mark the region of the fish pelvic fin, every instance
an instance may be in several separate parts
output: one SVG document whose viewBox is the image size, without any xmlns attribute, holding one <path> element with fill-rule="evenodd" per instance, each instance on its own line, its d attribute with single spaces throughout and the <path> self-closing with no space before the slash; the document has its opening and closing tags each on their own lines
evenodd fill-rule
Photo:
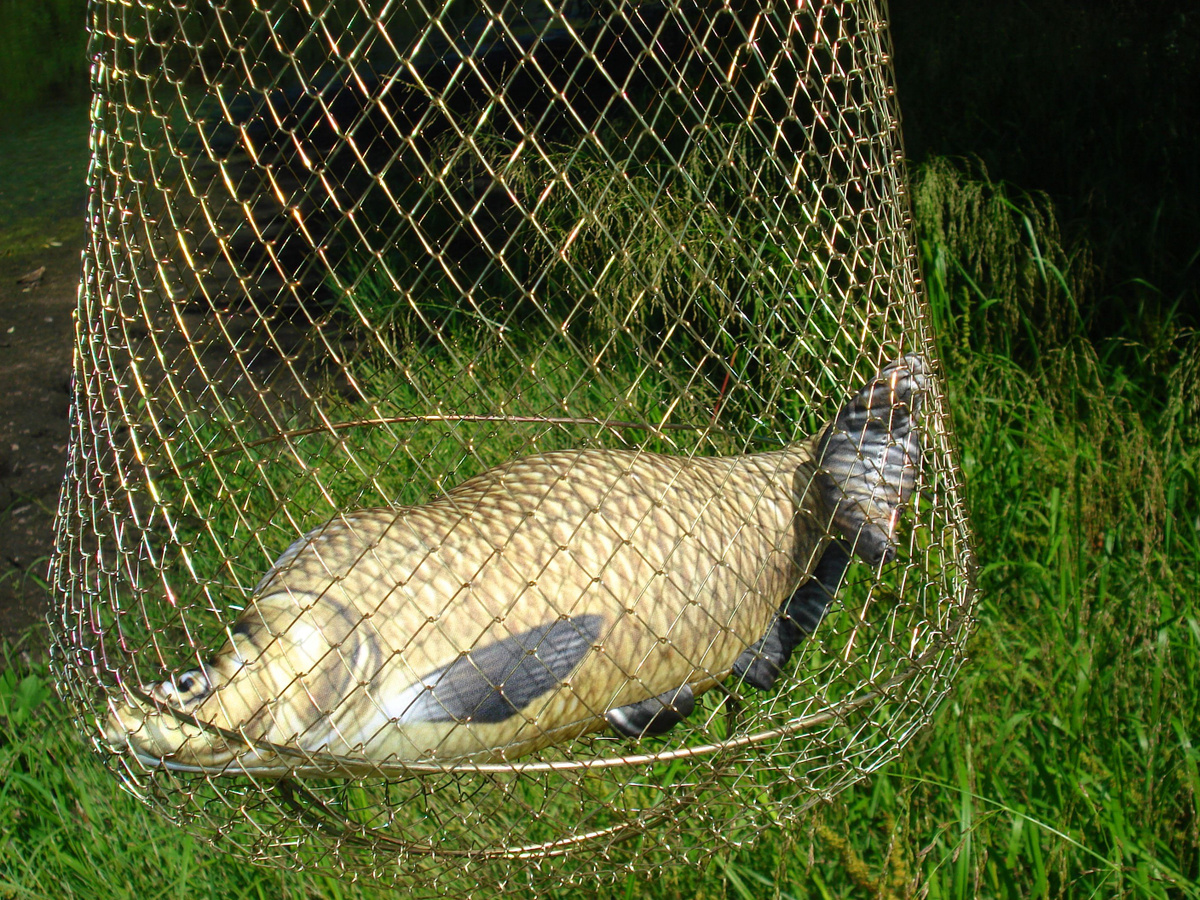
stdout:
<svg viewBox="0 0 1200 900">
<path fill-rule="evenodd" d="M 832 531 L 850 544 L 854 553 L 873 566 L 891 560 L 895 555 L 895 536 L 899 515 L 912 492 L 921 463 L 920 419 L 929 372 L 925 359 L 911 353 L 888 364 L 845 405 L 822 434 L 818 444 L 816 488 L 832 514 Z"/>
<path fill-rule="evenodd" d="M 679 687 L 650 698 L 607 711 L 604 717 L 614 731 L 626 737 L 639 738 L 647 736 L 665 734 L 691 714 L 695 707 L 695 695 L 690 685 L 685 684 Z"/>
</svg>

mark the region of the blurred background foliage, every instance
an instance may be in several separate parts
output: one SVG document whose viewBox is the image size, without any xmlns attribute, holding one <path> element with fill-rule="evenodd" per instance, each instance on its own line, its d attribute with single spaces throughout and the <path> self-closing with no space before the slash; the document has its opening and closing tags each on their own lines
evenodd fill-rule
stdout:
<svg viewBox="0 0 1200 900">
<path fill-rule="evenodd" d="M 19 122 L 23 113 L 49 103 L 83 99 L 87 94 L 88 62 L 86 52 L 87 39 L 83 27 L 86 11 L 86 0 L 0 0 L 0 114 L 6 131 Z"/>
<path fill-rule="evenodd" d="M 1162 326 L 1177 305 L 1189 324 L 1196 324 L 1200 223 L 1195 201 L 1200 194 L 1200 128 L 1193 127 L 1200 109 L 1200 10 L 1188 0 L 1027 0 L 1023 2 L 940 0 L 891 0 L 892 31 L 906 151 L 916 163 L 937 156 L 973 156 L 981 161 L 992 178 L 1050 195 L 1069 238 L 1086 237 L 1097 269 L 1089 324 L 1100 329 L 1137 323 L 1148 332 Z M 1131 305 L 1127 289 L 1134 278 L 1142 282 Z"/>
</svg>

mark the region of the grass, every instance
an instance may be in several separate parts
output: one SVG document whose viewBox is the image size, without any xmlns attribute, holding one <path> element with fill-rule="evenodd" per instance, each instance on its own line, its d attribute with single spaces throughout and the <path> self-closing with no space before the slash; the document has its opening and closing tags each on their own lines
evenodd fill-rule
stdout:
<svg viewBox="0 0 1200 900">
<path fill-rule="evenodd" d="M 1195 337 L 1164 320 L 1154 330 L 1089 321 L 1089 256 L 1059 237 L 1048 202 L 994 184 L 957 166 L 937 164 L 922 171 L 914 192 L 924 266 L 943 350 L 981 564 L 979 621 L 954 693 L 898 761 L 817 809 L 788 834 L 772 829 L 751 848 L 721 851 L 708 869 L 683 867 L 598 888 L 603 897 L 967 898 L 1107 897 L 1184 898 L 1200 896 L 1200 609 L 1200 453 L 1197 440 L 1200 350 Z M 73 734 L 43 665 L 14 648 L 0 680 L 0 897 L 374 897 L 386 891 L 342 880 L 246 866 L 167 823 L 119 789 Z"/>
<path fill-rule="evenodd" d="M 1042 198 L 1018 198 L 940 164 L 927 168 L 918 185 L 918 211 L 931 296 L 948 353 L 951 397 L 964 459 L 981 566 L 979 625 L 955 696 L 899 763 L 831 808 L 823 827 L 850 839 L 849 849 L 816 866 L 822 880 L 847 882 L 847 853 L 870 846 L 879 866 L 892 839 L 905 848 L 929 897 L 1002 896 L 1197 896 L 1197 707 L 1200 643 L 1195 599 L 1200 565 L 1194 395 L 1198 346 L 1193 335 L 1177 335 L 1171 347 L 1136 345 L 1120 332 L 1094 344 L 1085 335 L 1096 325 L 1081 318 L 1084 255 L 1046 246 L 1050 231 L 1036 222 L 1049 211 Z M 959 205 L 960 241 L 991 265 L 982 272 L 929 225 L 939 211 L 930 196 Z M 1025 252 L 996 260 L 994 249 L 1019 246 L 1002 236 L 1026 229 Z M 993 291 L 988 272 L 1009 271 L 1008 291 Z M 1022 269 L 1038 273 L 1021 292 Z M 1139 366 L 1139 359 L 1161 359 L 1159 368 Z"/>
</svg>

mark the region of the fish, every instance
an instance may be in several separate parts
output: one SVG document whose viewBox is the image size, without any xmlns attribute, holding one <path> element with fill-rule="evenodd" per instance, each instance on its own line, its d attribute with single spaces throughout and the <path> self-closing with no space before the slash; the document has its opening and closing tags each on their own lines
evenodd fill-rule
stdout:
<svg viewBox="0 0 1200 900">
<path fill-rule="evenodd" d="M 696 697 L 721 684 L 771 690 L 797 644 L 818 627 L 853 556 L 877 568 L 894 558 L 901 515 L 915 487 L 921 464 L 921 412 L 930 372 L 923 357 L 911 353 L 887 364 L 816 434 L 778 449 L 730 456 L 684 456 L 625 449 L 579 449 L 527 455 L 474 476 L 425 505 L 345 511 L 299 538 L 271 565 L 215 655 L 199 667 L 110 699 L 102 736 L 112 752 L 131 753 L 143 764 L 187 772 L 266 775 L 370 773 L 398 767 L 509 761 L 605 728 L 636 740 L 667 732 L 692 713 Z"/>
</svg>

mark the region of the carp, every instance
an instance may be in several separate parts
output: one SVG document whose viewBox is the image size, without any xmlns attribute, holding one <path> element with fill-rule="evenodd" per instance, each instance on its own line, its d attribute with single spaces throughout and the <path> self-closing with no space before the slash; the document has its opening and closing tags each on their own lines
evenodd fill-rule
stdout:
<svg viewBox="0 0 1200 900">
<path fill-rule="evenodd" d="M 911 353 L 889 364 L 855 394 L 821 432 L 781 449 L 726 457 L 677 456 L 633 450 L 586 449 L 535 454 L 492 468 L 424 505 L 345 512 L 306 534 L 276 559 L 216 653 L 201 667 L 111 701 L 103 734 L 111 748 L 175 770 L 262 774 L 370 772 L 381 766 L 507 761 L 607 726 L 632 737 L 663 733 L 691 713 L 697 695 L 729 680 L 770 689 L 799 640 L 817 626 L 853 554 L 875 567 L 893 558 L 899 517 L 913 490 L 921 462 L 919 419 L 929 371 L 921 357 Z"/>
</svg>

